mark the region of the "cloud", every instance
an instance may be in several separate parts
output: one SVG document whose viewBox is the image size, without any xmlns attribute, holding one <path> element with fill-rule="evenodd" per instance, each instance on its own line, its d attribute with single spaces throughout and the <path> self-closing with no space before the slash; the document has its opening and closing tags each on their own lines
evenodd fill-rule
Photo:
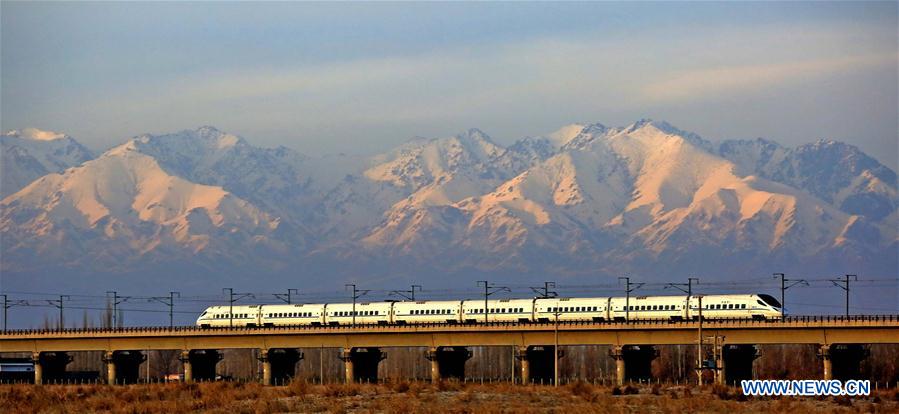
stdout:
<svg viewBox="0 0 899 414">
<path fill-rule="evenodd" d="M 814 79 L 886 65 L 896 66 L 899 55 L 894 53 L 844 57 L 754 65 L 743 65 L 696 69 L 678 73 L 648 84 L 642 90 L 642 96 L 651 101 L 658 103 L 667 103 L 681 101 L 694 101 L 726 95 L 743 94 L 756 90 L 777 87 L 795 81 Z"/>
</svg>

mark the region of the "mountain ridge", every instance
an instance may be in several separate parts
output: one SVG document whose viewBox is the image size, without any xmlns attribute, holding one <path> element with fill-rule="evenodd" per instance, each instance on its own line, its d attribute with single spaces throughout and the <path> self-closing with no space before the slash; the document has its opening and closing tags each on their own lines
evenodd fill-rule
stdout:
<svg viewBox="0 0 899 414">
<path fill-rule="evenodd" d="M 711 141 L 663 122 L 644 119 L 623 127 L 607 127 L 600 123 L 570 124 L 547 136 L 525 137 L 504 148 L 477 128 L 444 138 L 416 138 L 374 157 L 310 157 L 286 148 L 257 148 L 244 139 L 208 126 L 161 135 L 140 135 L 60 174 L 49 173 L 2 200 L 3 271 L 28 272 L 47 266 L 39 256 L 55 250 L 52 257 L 78 271 L 185 265 L 219 270 L 257 268 L 263 273 L 284 274 L 292 268 L 315 267 L 322 273 L 345 274 L 350 268 L 411 273 L 440 268 L 437 273 L 478 272 L 585 275 L 623 272 L 722 271 L 729 261 L 752 271 L 763 261 L 778 266 L 860 266 L 880 272 L 896 268 L 897 174 L 851 145 L 822 140 L 790 149 L 767 139 Z"/>
</svg>

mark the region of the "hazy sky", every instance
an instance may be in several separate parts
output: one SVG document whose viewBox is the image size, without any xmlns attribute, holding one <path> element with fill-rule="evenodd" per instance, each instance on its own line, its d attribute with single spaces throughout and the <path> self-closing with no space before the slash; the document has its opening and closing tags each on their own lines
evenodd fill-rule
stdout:
<svg viewBox="0 0 899 414">
<path fill-rule="evenodd" d="M 479 127 L 500 142 L 546 133 L 571 122 L 598 122 L 620 126 L 644 117 L 665 120 L 710 139 L 768 137 L 790 146 L 826 137 L 851 142 L 896 169 L 899 78 L 897 3 L 810 3 L 466 4 L 146 3 L 18 3 L 3 1 L 0 124 L 4 130 L 29 126 L 66 132 L 94 148 L 105 148 L 136 134 L 167 132 L 209 124 L 245 136 L 255 144 L 270 146 L 282 144 L 310 154 L 341 152 L 368 153 L 394 145 L 414 136 L 447 136 L 470 127 Z"/>
</svg>

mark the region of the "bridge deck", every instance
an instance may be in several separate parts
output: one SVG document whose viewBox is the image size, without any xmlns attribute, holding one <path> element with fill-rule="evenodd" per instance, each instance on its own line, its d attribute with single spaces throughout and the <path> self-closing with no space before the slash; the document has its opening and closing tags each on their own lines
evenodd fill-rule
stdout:
<svg viewBox="0 0 899 414">
<path fill-rule="evenodd" d="M 430 324 L 420 325 L 371 325 L 328 327 L 296 326 L 260 328 L 225 328 L 203 329 L 192 327 L 159 328 L 155 327 L 112 329 L 76 329 L 57 331 L 13 331 L 0 335 L 0 352 L 184 349 L 355 347 L 460 346 L 514 346 L 545 345 L 554 343 L 557 329 L 559 345 L 696 344 L 700 324 L 696 322 L 641 321 L 628 323 L 561 322 L 557 325 L 553 323 L 500 323 L 465 325 Z M 767 344 L 790 343 L 825 344 L 854 343 L 899 343 L 899 315 L 839 317 L 792 317 L 782 322 L 740 320 L 706 321 L 702 323 L 703 335 L 722 335 L 726 344 Z"/>
</svg>

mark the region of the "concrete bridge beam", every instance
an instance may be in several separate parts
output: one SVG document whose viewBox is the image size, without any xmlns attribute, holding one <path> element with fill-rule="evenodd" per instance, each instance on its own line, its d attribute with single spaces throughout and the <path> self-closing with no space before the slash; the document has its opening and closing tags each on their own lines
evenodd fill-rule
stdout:
<svg viewBox="0 0 899 414">
<path fill-rule="evenodd" d="M 376 347 L 363 347 L 359 348 L 344 348 L 339 357 L 345 364 L 345 369 L 346 383 L 363 382 L 377 382 L 378 376 L 378 368 L 380 361 L 386 358 L 386 354 Z"/>
</svg>

